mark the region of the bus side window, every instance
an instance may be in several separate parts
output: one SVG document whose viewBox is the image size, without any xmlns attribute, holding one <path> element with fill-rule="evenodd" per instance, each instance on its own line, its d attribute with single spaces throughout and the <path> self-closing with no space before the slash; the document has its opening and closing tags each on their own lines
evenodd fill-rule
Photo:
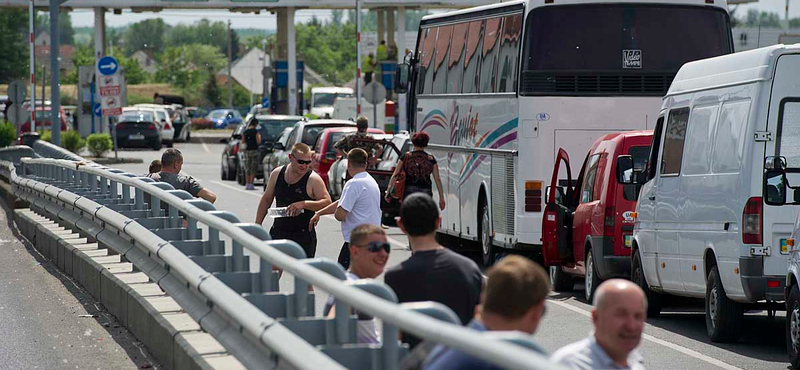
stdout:
<svg viewBox="0 0 800 370">
<path fill-rule="evenodd" d="M 498 92 L 516 92 L 517 60 L 519 54 L 520 40 L 522 21 L 522 14 L 518 14 L 504 17 L 504 23 L 499 52 L 499 58 L 498 73 L 499 85 Z"/>
<path fill-rule="evenodd" d="M 439 26 L 439 33 L 436 44 L 436 49 L 433 68 L 434 72 L 432 89 L 431 94 L 442 94 L 446 92 L 447 74 L 447 69 L 451 36 L 453 32 L 453 25 Z"/>
<path fill-rule="evenodd" d="M 465 52 L 465 44 L 467 33 L 469 26 L 469 22 L 463 22 L 455 25 L 453 31 L 451 42 L 449 60 L 447 65 L 448 67 L 448 72 L 446 93 L 450 94 L 455 93 L 461 93 L 463 82 L 463 69 L 460 61 L 463 60 Z"/>
<path fill-rule="evenodd" d="M 468 94 L 476 93 L 479 82 L 479 69 L 480 53 L 478 52 L 482 46 L 483 29 L 484 21 L 473 21 L 469 23 L 469 28 L 467 37 L 466 52 L 466 56 L 464 60 L 464 73 L 462 94 Z"/>
<path fill-rule="evenodd" d="M 431 65 L 434 56 L 436 39 L 439 28 L 434 27 L 425 29 L 425 40 L 423 43 L 423 49 L 421 59 L 421 69 L 417 76 L 419 77 L 417 93 L 420 94 L 430 94 L 433 77 L 433 69 Z"/>
<path fill-rule="evenodd" d="M 481 55 L 482 59 L 481 63 L 480 84 L 479 93 L 492 93 L 496 92 L 496 69 L 498 49 L 498 42 L 502 17 L 494 17 L 486 20 L 486 25 L 484 33 L 483 45 Z"/>
</svg>

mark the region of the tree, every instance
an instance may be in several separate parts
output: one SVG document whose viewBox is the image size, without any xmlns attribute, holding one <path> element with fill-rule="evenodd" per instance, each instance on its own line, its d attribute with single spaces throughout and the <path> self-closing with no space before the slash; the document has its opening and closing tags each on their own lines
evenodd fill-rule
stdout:
<svg viewBox="0 0 800 370">
<path fill-rule="evenodd" d="M 297 25 L 296 30 L 297 51 L 303 58 L 307 66 L 319 73 L 327 80 L 335 84 L 342 84 L 352 79 L 355 75 L 356 56 L 355 23 L 349 22 L 341 25 L 332 23 L 322 25 L 316 25 L 312 23 Z"/>
<path fill-rule="evenodd" d="M 170 30 L 167 36 L 167 41 L 169 45 L 175 46 L 192 44 L 214 45 L 222 54 L 227 55 L 227 47 L 228 43 L 227 32 L 227 25 L 223 22 L 212 22 L 207 19 L 202 19 L 192 25 L 177 25 Z M 234 46 L 232 51 L 233 59 L 238 59 L 238 50 L 239 38 L 237 33 L 232 30 L 232 42 Z"/>
<path fill-rule="evenodd" d="M 141 50 L 146 51 L 155 55 L 163 50 L 165 43 L 165 36 L 170 27 L 160 18 L 155 18 L 138 22 L 130 26 L 126 32 L 124 37 L 125 45 L 125 52 L 126 56 L 130 56 L 137 51 Z"/>
<path fill-rule="evenodd" d="M 93 66 L 95 62 L 94 49 L 93 44 L 80 43 L 76 45 L 72 60 L 73 64 L 75 68 L 71 71 L 65 74 L 62 79 L 62 82 L 68 84 L 76 84 L 78 81 L 78 74 L 80 66 Z"/>
<path fill-rule="evenodd" d="M 14 80 L 25 77 L 29 68 L 27 57 L 28 52 L 27 31 L 27 11 L 23 9 L 9 8 L 0 12 L 0 44 L 3 48 L 3 52 L 0 52 L 0 83 L 8 83 Z"/>
<path fill-rule="evenodd" d="M 780 28 L 781 26 L 780 16 L 776 13 L 772 12 L 759 11 L 755 9 L 749 9 L 746 18 L 746 26 L 751 27 Z"/>
<path fill-rule="evenodd" d="M 204 87 L 204 92 L 205 98 L 211 106 L 217 107 L 222 106 L 222 92 L 219 86 L 218 86 L 215 74 L 215 71 L 210 68 L 207 71 L 209 77 Z"/>
<path fill-rule="evenodd" d="M 334 24 L 341 25 L 343 20 L 344 12 L 342 9 L 333 9 L 332 12 L 332 21 L 330 21 Z"/>
</svg>

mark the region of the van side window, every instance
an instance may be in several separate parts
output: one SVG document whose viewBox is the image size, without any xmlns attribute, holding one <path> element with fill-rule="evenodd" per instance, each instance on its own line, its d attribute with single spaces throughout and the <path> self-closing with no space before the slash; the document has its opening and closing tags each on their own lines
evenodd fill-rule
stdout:
<svg viewBox="0 0 800 370">
<path fill-rule="evenodd" d="M 663 116 L 660 116 L 657 121 L 656 125 L 654 129 L 654 133 L 651 144 L 650 151 L 647 162 L 647 166 L 645 171 L 647 180 L 654 178 L 656 174 L 656 166 L 660 148 L 663 128 L 664 118 Z"/>
<path fill-rule="evenodd" d="M 697 174 L 707 174 L 711 172 L 711 156 L 712 142 L 714 134 L 715 125 L 719 109 L 719 103 L 713 105 L 699 106 L 695 106 L 692 110 L 691 116 L 688 125 L 683 168 L 683 173 L 688 175 Z"/>
<path fill-rule="evenodd" d="M 714 151 L 712 160 L 713 164 L 712 166 L 715 173 L 738 173 L 740 169 L 745 145 L 746 129 L 746 125 L 750 104 L 749 100 L 735 102 L 725 103 L 721 109 L 718 127 L 715 139 Z M 778 135 L 778 141 L 780 144 L 780 135 Z"/>
<path fill-rule="evenodd" d="M 676 175 L 680 173 L 682 159 L 684 148 L 684 144 L 689 116 L 689 108 L 684 108 L 674 109 L 670 111 L 665 131 L 664 145 L 664 149 L 662 157 L 661 170 L 661 175 Z"/>
<path fill-rule="evenodd" d="M 777 136 L 778 145 L 776 150 L 777 155 L 786 157 L 787 167 L 792 168 L 800 168 L 800 146 L 797 144 L 800 139 L 800 99 L 792 98 L 790 99 L 784 99 L 781 103 Z"/>
<path fill-rule="evenodd" d="M 600 154 L 597 154 L 590 157 L 586 167 L 586 172 L 583 177 L 583 182 L 581 188 L 581 199 L 580 203 L 584 203 L 592 201 L 594 197 L 594 188 L 599 159 L 600 159 Z"/>
</svg>

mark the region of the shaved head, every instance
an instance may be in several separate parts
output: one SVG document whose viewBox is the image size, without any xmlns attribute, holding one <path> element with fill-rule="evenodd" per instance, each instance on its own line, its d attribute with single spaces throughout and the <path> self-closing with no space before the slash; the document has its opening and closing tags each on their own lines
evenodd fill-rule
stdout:
<svg viewBox="0 0 800 370">
<path fill-rule="evenodd" d="M 604 282 L 598 287 L 593 300 L 593 305 L 597 311 L 606 307 L 608 302 L 619 299 L 620 295 L 624 296 L 625 298 L 638 297 L 642 302 L 646 311 L 647 307 L 647 300 L 645 294 L 639 286 L 627 280 L 621 279 L 612 279 Z"/>
<path fill-rule="evenodd" d="M 592 318 L 595 329 L 594 336 L 598 343 L 617 364 L 626 367 L 629 354 L 639 345 L 645 324 L 647 305 L 647 300 L 644 292 L 639 286 L 627 280 L 619 279 L 611 279 L 604 282 L 596 289 L 593 305 Z"/>
</svg>

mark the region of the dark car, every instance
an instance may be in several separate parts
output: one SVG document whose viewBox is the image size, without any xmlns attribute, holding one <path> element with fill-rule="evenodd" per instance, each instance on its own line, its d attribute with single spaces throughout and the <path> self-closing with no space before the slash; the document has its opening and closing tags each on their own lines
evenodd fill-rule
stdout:
<svg viewBox="0 0 800 370">
<path fill-rule="evenodd" d="M 296 144 L 301 142 L 313 148 L 319 135 L 324 129 L 334 127 L 355 127 L 356 123 L 348 120 L 328 119 L 313 120 L 297 122 L 293 127 L 292 131 L 289 135 L 286 144 L 274 145 L 262 161 L 263 166 L 263 170 L 267 173 L 278 167 L 289 163 L 288 153 L 291 148 Z"/>
<path fill-rule="evenodd" d="M 244 185 L 245 180 L 244 167 L 244 151 L 242 147 L 243 135 L 247 125 L 239 125 L 226 141 L 227 144 L 222 155 L 221 176 L 222 180 L 232 180 L 236 179 L 240 184 Z M 251 120 L 257 120 L 259 125 L 258 129 L 262 140 L 259 146 L 259 163 L 261 162 L 266 154 L 271 151 L 273 144 L 277 141 L 281 134 L 286 128 L 291 127 L 298 122 L 305 119 L 301 116 L 275 115 L 257 115 Z M 259 164 L 256 178 L 263 178 L 263 167 Z"/>
<path fill-rule="evenodd" d="M 125 111 L 119 118 L 116 125 L 116 134 L 118 147 L 149 147 L 155 150 L 160 150 L 162 143 L 161 134 L 156 123 L 156 119 L 152 111 L 143 111 L 132 110 L 130 111 Z"/>
</svg>

